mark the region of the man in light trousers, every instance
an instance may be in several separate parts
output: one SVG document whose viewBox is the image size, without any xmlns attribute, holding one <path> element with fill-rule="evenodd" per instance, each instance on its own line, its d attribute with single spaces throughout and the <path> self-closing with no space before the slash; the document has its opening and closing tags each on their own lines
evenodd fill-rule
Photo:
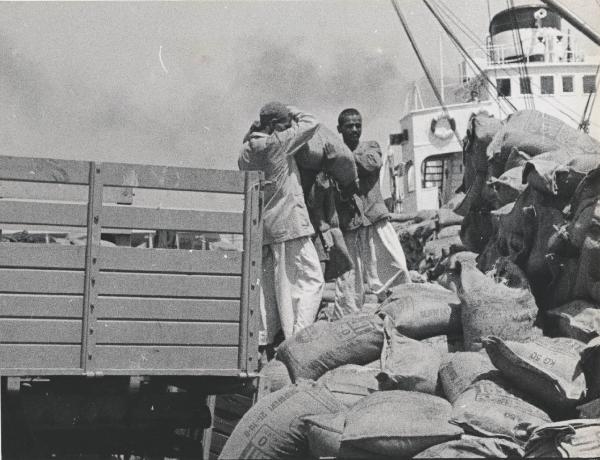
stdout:
<svg viewBox="0 0 600 460">
<path fill-rule="evenodd" d="M 237 163 L 241 170 L 262 170 L 265 176 L 263 219 L 264 228 L 263 245 L 263 268 L 261 313 L 266 334 L 261 341 L 267 345 L 267 354 L 272 353 L 272 346 L 280 326 L 286 339 L 314 322 L 321 301 L 324 282 L 318 255 L 310 237 L 314 232 L 306 207 L 300 182 L 300 178 L 294 155 L 313 135 L 319 125 L 314 116 L 278 102 L 265 104 L 260 112 L 260 122 L 256 122 L 244 139 L 244 144 Z"/>
<path fill-rule="evenodd" d="M 338 117 L 338 132 L 342 135 L 344 142 L 354 154 L 359 176 L 359 192 L 349 199 L 342 198 L 340 194 L 336 204 L 345 241 L 353 261 L 354 269 L 339 277 L 336 281 L 334 317 L 338 318 L 347 314 L 359 312 L 363 305 L 365 296 L 365 282 L 369 292 L 380 294 L 393 285 L 410 282 L 406 259 L 398 237 L 389 220 L 389 213 L 382 197 L 379 182 L 379 175 L 382 164 L 382 155 L 380 145 L 374 141 L 359 142 L 362 132 L 362 117 L 356 109 L 344 109 Z"/>
</svg>

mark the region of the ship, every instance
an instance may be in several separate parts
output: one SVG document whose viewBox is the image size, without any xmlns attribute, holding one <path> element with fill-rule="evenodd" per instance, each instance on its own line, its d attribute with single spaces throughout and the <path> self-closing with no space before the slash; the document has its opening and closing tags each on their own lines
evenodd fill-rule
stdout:
<svg viewBox="0 0 600 460">
<path fill-rule="evenodd" d="M 462 135 L 466 132 L 470 116 L 483 111 L 502 120 L 515 111 L 533 109 L 547 113 L 578 129 L 586 131 L 593 137 L 600 139 L 600 118 L 592 116 L 597 83 L 600 56 L 590 56 L 583 52 L 573 32 L 559 12 L 542 4 L 510 7 L 497 13 L 489 23 L 489 33 L 477 48 L 468 51 L 470 57 L 459 64 L 459 84 L 467 101 L 428 107 L 424 107 L 418 86 L 408 95 L 407 108 L 400 120 L 400 131 L 390 135 L 386 165 L 382 172 L 383 193 L 391 211 L 402 213 L 453 206 L 462 183 L 463 167 Z"/>
</svg>

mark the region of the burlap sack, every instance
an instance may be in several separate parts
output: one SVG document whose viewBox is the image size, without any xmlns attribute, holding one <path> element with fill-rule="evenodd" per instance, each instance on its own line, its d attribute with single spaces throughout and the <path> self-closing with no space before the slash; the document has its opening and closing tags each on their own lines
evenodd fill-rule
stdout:
<svg viewBox="0 0 600 460">
<path fill-rule="evenodd" d="M 525 153 L 515 148 L 512 148 L 505 165 L 505 171 L 509 171 L 511 169 L 520 166 L 524 166 L 532 157 Z"/>
<path fill-rule="evenodd" d="M 587 386 L 587 399 L 600 398 L 600 337 L 596 337 L 589 342 L 581 353 L 581 365 L 585 373 Z"/>
<path fill-rule="evenodd" d="M 346 407 L 351 407 L 364 397 L 376 391 L 379 391 L 380 387 L 377 377 L 379 373 L 379 369 L 354 365 L 345 365 L 329 371 L 319 378 L 318 382 L 330 390 Z"/>
<path fill-rule="evenodd" d="M 286 366 L 280 361 L 272 359 L 259 371 L 259 376 L 261 380 L 264 379 L 268 380 L 268 387 L 271 392 L 277 391 L 291 383 L 292 383 Z"/>
<path fill-rule="evenodd" d="M 500 438 L 487 438 L 468 435 L 464 435 L 458 440 L 450 441 L 432 447 L 424 451 L 413 457 L 414 459 L 427 458 L 521 458 L 523 455 L 523 449 L 517 444 L 506 439 Z"/>
<path fill-rule="evenodd" d="M 342 435 L 346 418 L 346 412 L 341 412 L 337 414 L 318 415 L 303 417 L 303 421 L 306 427 L 310 454 L 315 458 L 330 458 L 357 459 L 371 459 L 388 458 L 346 444 L 341 446 Z"/>
<path fill-rule="evenodd" d="M 384 320 L 384 343 L 381 356 L 381 372 L 377 375 L 377 379 L 380 383 L 382 390 L 396 390 L 417 391 L 426 393 L 435 394 L 438 381 L 438 372 L 441 362 L 442 356 L 435 348 L 425 343 L 406 337 L 397 331 L 392 320 L 387 316 Z"/>
<path fill-rule="evenodd" d="M 482 351 L 480 352 L 460 352 L 449 354 L 444 358 L 439 371 L 439 375 L 446 399 L 452 403 L 476 380 L 483 375 L 496 370 L 486 353 Z"/>
<path fill-rule="evenodd" d="M 514 264 L 507 259 L 502 258 L 496 265 L 495 277 L 487 276 L 474 267 L 468 264 L 462 265 L 458 295 L 461 300 L 461 313 L 465 351 L 479 351 L 482 347 L 482 338 L 491 335 L 495 335 L 504 339 L 526 341 L 540 336 L 541 332 L 534 324 L 537 314 L 537 307 L 523 272 Z"/>
<path fill-rule="evenodd" d="M 421 342 L 431 346 L 442 354 L 460 352 L 464 351 L 463 339 L 462 335 L 440 335 L 421 340 Z"/>
<path fill-rule="evenodd" d="M 278 348 L 276 358 L 285 364 L 294 383 L 298 378 L 317 379 L 326 372 L 345 364 L 366 364 L 372 362 L 380 356 L 383 340 L 383 320 L 376 315 L 367 315 L 358 314 L 346 316 L 334 322 L 319 321 L 309 326 L 283 342 Z"/>
<path fill-rule="evenodd" d="M 452 416 L 451 421 L 461 427 L 468 433 L 486 436 L 507 436 L 514 440 L 520 439 L 523 434 L 520 424 L 531 424 L 535 426 L 550 422 L 550 418 L 545 412 L 528 402 L 524 394 L 513 388 L 496 371 L 487 374 L 475 382 L 459 395 L 453 404 Z"/>
<path fill-rule="evenodd" d="M 460 333 L 461 329 L 460 322 L 460 301 L 455 293 L 436 284 L 420 284 L 413 283 L 399 285 L 394 287 L 391 294 L 382 304 L 379 311 L 380 316 L 387 316 L 391 318 L 398 332 L 411 338 L 420 339 L 442 334 L 455 333 Z"/>
<path fill-rule="evenodd" d="M 313 382 L 301 382 L 294 385 L 290 385 L 261 399 L 247 412 L 234 429 L 226 443 L 219 457 L 221 459 L 299 459 L 306 458 L 308 451 L 308 442 L 304 425 L 300 418 L 309 415 L 336 413 L 346 409 L 329 390 Z"/>
<path fill-rule="evenodd" d="M 592 420 L 576 419 L 578 420 L 569 420 L 546 424 L 535 428 L 531 434 L 525 446 L 525 458 L 600 458 L 600 419 Z"/>
<path fill-rule="evenodd" d="M 487 156 L 493 175 L 503 172 L 507 160 L 513 148 L 520 150 L 531 156 L 535 156 L 539 154 L 564 148 L 580 154 L 594 154 L 600 152 L 600 144 L 588 135 L 575 129 L 556 118 L 545 113 L 533 110 L 526 110 L 513 113 L 506 120 L 501 130 L 497 132 L 487 148 Z"/>
<path fill-rule="evenodd" d="M 572 338 L 585 343 L 600 335 L 600 305 L 583 300 L 575 300 L 547 312 L 550 318 L 555 318 L 557 322 L 557 329 L 561 335 Z"/>
<path fill-rule="evenodd" d="M 295 154 L 295 158 L 300 168 L 312 171 L 323 171 L 330 175 L 337 183 L 344 187 L 348 186 L 356 181 L 358 177 L 353 154 L 344 143 L 340 136 L 335 133 L 324 126 L 320 125 L 311 139 Z M 324 153 L 324 147 L 327 142 L 335 147 L 327 158 Z"/>
<path fill-rule="evenodd" d="M 493 209 L 498 209 L 516 200 L 526 187 L 522 181 L 524 166 L 518 166 L 511 169 L 507 170 L 497 178 L 493 177 L 489 177 L 487 184 L 490 190 L 489 192 L 488 200 L 492 205 Z"/>
<path fill-rule="evenodd" d="M 403 458 L 409 457 L 431 446 L 459 437 L 463 430 L 448 423 L 451 410 L 450 404 L 441 398 L 421 393 L 396 390 L 375 393 L 363 399 L 348 411 L 341 446 L 347 445 L 360 448 L 372 453 Z"/>
<path fill-rule="evenodd" d="M 580 354 L 586 345 L 581 342 L 568 338 L 557 338 L 539 337 L 535 341 L 527 343 L 521 343 L 513 341 L 505 341 L 497 337 L 489 337 L 484 340 L 485 348 L 492 362 L 513 385 L 540 401 L 550 410 L 574 408 L 585 395 L 586 389 L 586 380 L 580 362 Z"/>
</svg>

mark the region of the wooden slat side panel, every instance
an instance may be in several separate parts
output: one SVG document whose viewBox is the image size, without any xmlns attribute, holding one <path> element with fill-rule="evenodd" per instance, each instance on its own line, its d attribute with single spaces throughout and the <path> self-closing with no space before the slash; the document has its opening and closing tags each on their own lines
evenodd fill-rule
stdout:
<svg viewBox="0 0 600 460">
<path fill-rule="evenodd" d="M 59 184 L 51 184 L 36 182 L 30 183 L 24 182 L 0 181 L 0 196 L 4 198 L 40 200 L 87 202 L 88 198 L 88 190 L 86 186 L 79 185 Z M 127 187 L 123 188 L 119 187 L 106 187 L 103 191 L 103 202 L 107 203 L 132 204 L 133 200 L 133 196 L 132 189 Z"/>
<path fill-rule="evenodd" d="M 194 191 L 224 193 L 243 193 L 243 172 L 231 170 L 218 170 L 134 164 L 116 163 L 102 163 L 102 179 L 104 184 L 108 186 L 128 186 L 185 191 Z"/>
<path fill-rule="evenodd" d="M 160 209 L 126 206 L 104 206 L 102 213 L 102 227 L 114 228 L 145 229 L 155 230 L 160 229 L 184 231 L 194 231 L 230 233 L 243 233 L 243 213 L 233 212 L 206 211 L 177 209 Z"/>
<path fill-rule="evenodd" d="M 103 207 L 101 223 L 104 228 L 127 229 L 148 229 L 153 230 L 162 229 L 184 231 L 196 231 L 230 233 L 242 233 L 243 214 L 234 212 L 142 208 L 141 207 L 109 205 Z M 80 227 L 86 227 L 86 205 L 77 203 L 43 202 L 38 202 L 23 200 L 0 199 L 0 222 L 6 224 L 19 224 Z"/>
<path fill-rule="evenodd" d="M 54 244 L 6 243 L 0 243 L 0 267 L 23 267 L 50 268 L 72 270 L 83 270 L 85 258 L 85 246 L 66 246 Z"/>
<path fill-rule="evenodd" d="M 233 274 L 237 275 L 241 274 L 241 265 L 242 253 L 233 251 L 194 251 L 170 249 L 126 248 L 103 247 L 100 251 L 99 262 L 101 270 L 110 270 L 144 272 L 157 272 L 202 273 L 206 274 L 210 273 Z"/>
<path fill-rule="evenodd" d="M 191 299 L 149 298 L 120 297 L 99 297 L 96 307 L 98 319 L 132 319 L 165 320 L 211 321 L 232 322 L 239 320 L 240 300 Z M 0 305 L 3 297 L 0 297 Z"/>
<path fill-rule="evenodd" d="M 20 317 L 33 318 L 37 317 L 54 318 L 62 318 L 81 319 L 82 315 L 83 301 L 82 296 L 64 296 L 21 294 L 0 294 L 0 317 Z"/>
<path fill-rule="evenodd" d="M 235 298 L 240 298 L 240 276 L 188 275 L 158 274 L 149 274 L 101 272 L 97 282 L 100 295 L 133 296 L 164 297 Z"/>
<path fill-rule="evenodd" d="M 171 345 L 218 346 L 224 345 L 237 346 L 239 329 L 238 323 L 215 323 L 155 321 L 125 321 L 103 320 L 97 322 L 96 344 L 113 344 Z"/>
<path fill-rule="evenodd" d="M 135 346 L 97 345 L 96 350 L 96 363 L 98 370 L 104 370 L 109 374 L 111 369 L 124 369 L 139 370 L 139 375 L 143 375 L 145 369 L 179 370 L 184 369 L 192 370 L 197 369 L 237 369 L 237 347 L 196 347 L 174 346 L 167 347 L 155 346 Z"/>
<path fill-rule="evenodd" d="M 81 320 L 75 319 L 26 319 L 0 318 L 0 343 L 43 343 L 50 344 L 54 343 L 65 344 L 81 344 L 81 332 L 82 324 Z"/>
<path fill-rule="evenodd" d="M 6 371 L 11 368 L 20 369 L 26 368 L 33 369 L 73 369 L 73 371 L 79 368 L 80 360 L 80 346 L 76 345 L 18 344 L 0 344 L 0 371 L 4 376 L 11 373 Z"/>
<path fill-rule="evenodd" d="M 28 293 L 51 294 L 70 294 L 83 295 L 84 276 L 83 272 L 74 271 L 52 270 L 10 269 L 0 269 L 0 293 Z"/>
<path fill-rule="evenodd" d="M 89 163 L 84 161 L 50 159 L 44 158 L 30 158 L 6 156 L 0 156 L 0 180 L 14 180 L 36 182 L 59 183 L 63 183 L 84 185 L 88 183 L 89 177 Z"/>
<path fill-rule="evenodd" d="M 0 222 L 6 224 L 19 224 L 46 225 L 86 227 L 86 204 L 51 202 L 38 202 L 22 200 L 8 200 L 0 199 Z"/>
</svg>

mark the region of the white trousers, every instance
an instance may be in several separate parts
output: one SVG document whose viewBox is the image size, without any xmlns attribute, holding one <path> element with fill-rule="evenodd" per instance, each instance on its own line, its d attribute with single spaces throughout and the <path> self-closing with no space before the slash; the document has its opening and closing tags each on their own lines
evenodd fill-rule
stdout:
<svg viewBox="0 0 600 460">
<path fill-rule="evenodd" d="M 300 330 L 312 324 L 315 320 L 322 297 L 324 285 L 324 279 L 316 249 L 310 237 L 303 237 L 279 243 L 263 246 L 262 268 L 263 272 L 261 295 L 261 315 L 263 323 L 262 344 L 271 344 L 280 328 L 287 339 Z"/>
<path fill-rule="evenodd" d="M 345 233 L 344 238 L 355 268 L 336 279 L 333 318 L 338 319 L 348 314 L 359 312 L 363 305 L 365 292 L 364 282 L 366 283 L 370 292 L 376 292 L 389 283 L 388 287 L 410 281 L 406 260 L 402 247 L 392 225 L 387 221 L 381 221 L 367 227 L 362 227 Z"/>
</svg>

